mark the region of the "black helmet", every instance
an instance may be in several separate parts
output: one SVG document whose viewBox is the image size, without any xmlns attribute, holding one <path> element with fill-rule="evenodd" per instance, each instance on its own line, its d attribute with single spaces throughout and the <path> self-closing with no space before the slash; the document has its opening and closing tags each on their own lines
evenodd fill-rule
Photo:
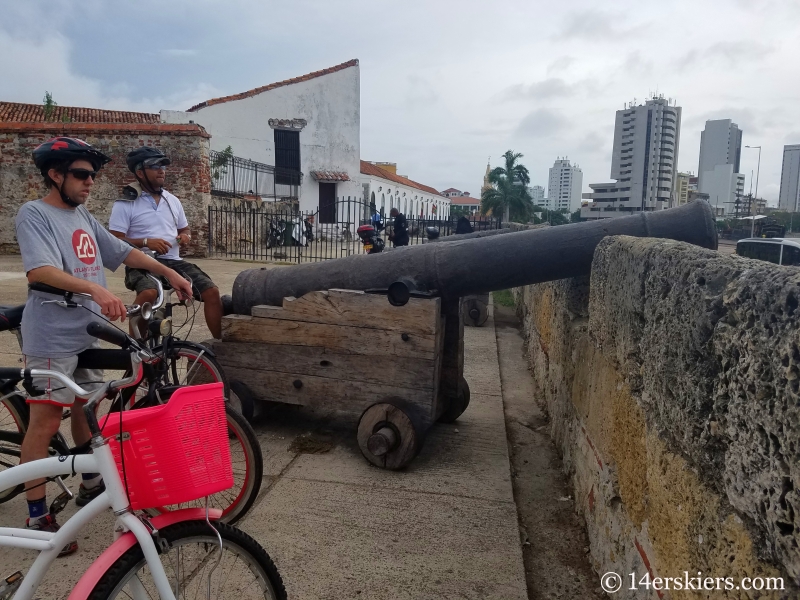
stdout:
<svg viewBox="0 0 800 600">
<path fill-rule="evenodd" d="M 135 174 L 137 169 L 154 165 L 154 164 L 169 165 L 171 161 L 159 150 L 152 147 L 145 146 L 136 149 L 128 153 L 126 160 L 127 165 L 130 171 Z"/>
<path fill-rule="evenodd" d="M 91 163 L 95 171 L 99 170 L 102 166 L 111 161 L 110 158 L 83 140 L 67 137 L 55 137 L 40 145 L 33 151 L 32 156 L 35 164 L 45 176 L 50 168 L 58 164 L 67 164 L 77 160 L 86 160 Z"/>
</svg>

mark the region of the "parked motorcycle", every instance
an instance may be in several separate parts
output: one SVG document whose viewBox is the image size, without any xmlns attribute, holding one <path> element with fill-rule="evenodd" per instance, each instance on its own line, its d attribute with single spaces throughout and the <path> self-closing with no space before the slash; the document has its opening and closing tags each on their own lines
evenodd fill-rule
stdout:
<svg viewBox="0 0 800 600">
<path fill-rule="evenodd" d="M 374 254 L 382 252 L 386 244 L 373 225 L 362 225 L 357 228 L 357 233 L 362 243 L 365 254 Z"/>
</svg>

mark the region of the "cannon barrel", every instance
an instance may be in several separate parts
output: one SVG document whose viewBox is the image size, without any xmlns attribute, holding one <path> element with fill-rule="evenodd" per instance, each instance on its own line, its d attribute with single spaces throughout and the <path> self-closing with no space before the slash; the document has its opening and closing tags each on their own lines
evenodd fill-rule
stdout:
<svg viewBox="0 0 800 600">
<path fill-rule="evenodd" d="M 635 215 L 448 242 L 402 247 L 379 254 L 354 256 L 285 268 L 245 270 L 238 275 L 233 286 L 233 308 L 237 314 L 249 314 L 252 307 L 258 305 L 281 305 L 285 296 L 299 297 L 308 292 L 335 288 L 362 290 L 387 287 L 401 278 L 411 278 L 423 289 L 437 290 L 445 299 L 589 274 L 594 251 L 601 239 L 610 235 L 669 238 L 712 249 L 717 248 L 717 234 L 712 210 L 706 201 L 695 201 L 677 208 L 655 212 L 643 212 Z"/>
</svg>

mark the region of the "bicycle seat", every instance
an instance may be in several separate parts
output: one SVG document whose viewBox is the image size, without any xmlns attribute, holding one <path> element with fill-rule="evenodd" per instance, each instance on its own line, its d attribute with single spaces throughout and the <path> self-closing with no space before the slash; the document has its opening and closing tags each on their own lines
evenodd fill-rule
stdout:
<svg viewBox="0 0 800 600">
<path fill-rule="evenodd" d="M 0 306 L 0 331 L 6 331 L 18 328 L 20 327 L 25 304 L 22 305 L 14 306 Z"/>
</svg>

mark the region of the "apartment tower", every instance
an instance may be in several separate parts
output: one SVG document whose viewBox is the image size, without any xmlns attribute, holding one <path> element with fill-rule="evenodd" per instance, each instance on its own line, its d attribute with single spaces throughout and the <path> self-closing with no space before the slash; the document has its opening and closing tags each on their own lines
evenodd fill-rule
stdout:
<svg viewBox="0 0 800 600">
<path fill-rule="evenodd" d="M 710 203 L 715 209 L 719 217 L 735 210 L 737 198 L 741 201 L 744 190 L 744 176 L 739 173 L 742 144 L 742 130 L 729 119 L 706 120 L 705 128 L 701 133 L 701 140 L 698 175 L 698 186 L 701 193 L 708 194 Z"/>
<path fill-rule="evenodd" d="M 677 107 L 674 100 L 659 96 L 646 100 L 644 104 L 628 103 L 624 109 L 616 112 L 615 131 L 611 167 L 611 178 L 617 181 L 607 183 L 589 184 L 593 192 L 582 195 L 590 202 L 581 208 L 581 217 L 591 219 L 625 216 L 636 212 L 661 210 L 670 206 L 676 177 L 680 137 L 681 107 Z"/>
<path fill-rule="evenodd" d="M 549 169 L 548 193 L 546 207 L 550 210 L 566 210 L 571 213 L 579 209 L 581 204 L 582 170 L 576 165 L 571 165 L 568 158 L 559 158 L 554 163 L 553 167 Z"/>
<path fill-rule="evenodd" d="M 784 148 L 782 168 L 779 198 L 779 209 L 792 212 L 800 212 L 800 145 L 785 145 Z"/>
</svg>

